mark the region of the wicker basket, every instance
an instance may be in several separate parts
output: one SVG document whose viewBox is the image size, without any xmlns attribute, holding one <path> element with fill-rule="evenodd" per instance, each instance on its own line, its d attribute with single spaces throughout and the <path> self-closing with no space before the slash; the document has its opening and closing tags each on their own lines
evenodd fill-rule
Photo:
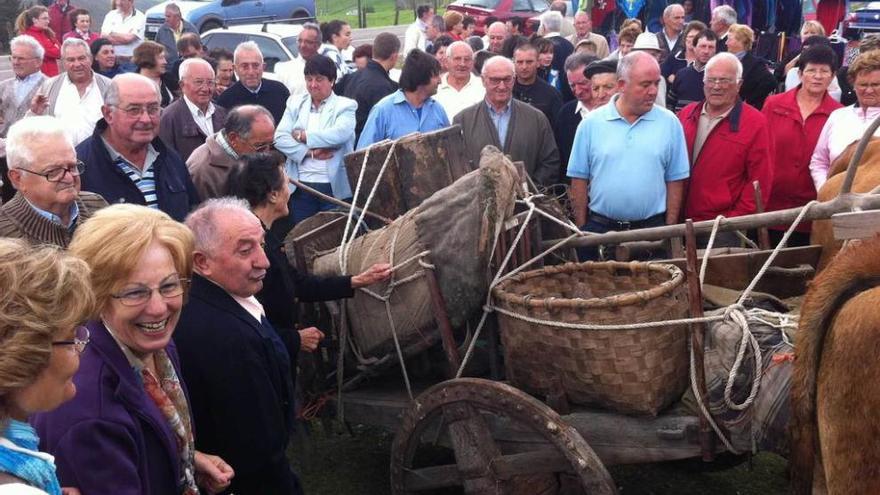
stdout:
<svg viewBox="0 0 880 495">
<path fill-rule="evenodd" d="M 681 395 L 688 382 L 687 327 L 682 325 L 655 327 L 637 330 L 589 330 L 569 329 L 547 324 L 534 324 L 499 312 L 498 319 L 505 354 L 508 379 L 516 386 L 539 396 L 563 392 L 572 403 L 596 405 L 620 412 L 654 415 Z M 673 265 L 638 262 L 585 262 L 551 266 L 518 274 L 500 283 L 493 291 L 497 307 L 516 314 L 546 321 L 603 325 L 626 324 L 685 318 L 689 312 L 683 272 Z"/>
</svg>

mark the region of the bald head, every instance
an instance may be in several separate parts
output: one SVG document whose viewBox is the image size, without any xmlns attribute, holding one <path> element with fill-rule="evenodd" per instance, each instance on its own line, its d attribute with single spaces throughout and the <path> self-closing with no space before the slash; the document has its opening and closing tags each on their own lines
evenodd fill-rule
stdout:
<svg viewBox="0 0 880 495">
<path fill-rule="evenodd" d="M 502 22 L 496 22 L 491 24 L 487 30 L 487 35 L 489 42 L 488 50 L 500 54 L 502 45 L 508 34 L 508 30 L 506 24 Z"/>
</svg>

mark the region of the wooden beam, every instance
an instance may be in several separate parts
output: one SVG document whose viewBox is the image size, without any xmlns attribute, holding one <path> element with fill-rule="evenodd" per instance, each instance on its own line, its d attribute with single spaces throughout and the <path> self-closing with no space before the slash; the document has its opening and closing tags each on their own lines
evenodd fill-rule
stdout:
<svg viewBox="0 0 880 495">
<path fill-rule="evenodd" d="M 864 211 L 839 213 L 831 216 L 834 236 L 836 240 L 863 239 L 868 238 L 880 233 L 880 211 L 876 210 Z"/>
<path fill-rule="evenodd" d="M 492 470 L 499 480 L 508 480 L 515 476 L 523 476 L 564 471 L 570 468 L 568 461 L 557 449 L 544 449 L 531 452 L 507 455 L 495 458 L 492 464 Z M 462 485 L 463 481 L 457 465 L 445 465 L 414 469 L 406 474 L 405 483 L 408 490 L 417 491 Z"/>
</svg>

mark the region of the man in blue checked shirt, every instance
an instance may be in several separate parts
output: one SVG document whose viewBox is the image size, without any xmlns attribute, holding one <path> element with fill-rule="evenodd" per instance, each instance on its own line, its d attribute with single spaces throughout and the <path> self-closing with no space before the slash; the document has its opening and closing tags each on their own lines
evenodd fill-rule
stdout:
<svg viewBox="0 0 880 495">
<path fill-rule="evenodd" d="M 418 49 L 414 49 L 407 56 L 399 79 L 400 89 L 380 100 L 371 110 L 357 144 L 357 149 L 365 148 L 374 143 L 387 139 L 396 139 L 413 132 L 428 132 L 448 127 L 450 124 L 444 108 L 431 97 L 436 93 L 440 80 L 440 63 L 432 56 Z"/>
</svg>

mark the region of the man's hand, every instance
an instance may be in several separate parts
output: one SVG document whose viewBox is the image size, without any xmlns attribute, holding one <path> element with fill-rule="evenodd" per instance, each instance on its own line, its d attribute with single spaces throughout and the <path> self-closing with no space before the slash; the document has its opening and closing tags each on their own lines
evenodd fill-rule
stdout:
<svg viewBox="0 0 880 495">
<path fill-rule="evenodd" d="M 214 494 L 219 493 L 227 488 L 235 474 L 233 469 L 219 456 L 207 454 L 196 451 L 194 457 L 194 465 L 197 484 L 205 489 L 209 493 Z"/>
<path fill-rule="evenodd" d="M 48 99 L 46 95 L 37 93 L 39 94 L 35 95 L 31 102 L 30 109 L 33 114 L 38 115 L 43 115 L 48 107 Z"/>
<path fill-rule="evenodd" d="M 385 263 L 377 263 L 368 268 L 367 270 L 358 275 L 353 276 L 351 280 L 351 285 L 353 289 L 355 289 L 367 286 L 386 280 L 391 277 L 392 269 L 392 265 Z"/>
<path fill-rule="evenodd" d="M 320 342 L 324 337 L 324 333 L 314 327 L 305 328 L 305 329 L 298 330 L 300 337 L 301 343 L 300 350 L 308 352 L 312 352 L 317 349 Z"/>
</svg>

